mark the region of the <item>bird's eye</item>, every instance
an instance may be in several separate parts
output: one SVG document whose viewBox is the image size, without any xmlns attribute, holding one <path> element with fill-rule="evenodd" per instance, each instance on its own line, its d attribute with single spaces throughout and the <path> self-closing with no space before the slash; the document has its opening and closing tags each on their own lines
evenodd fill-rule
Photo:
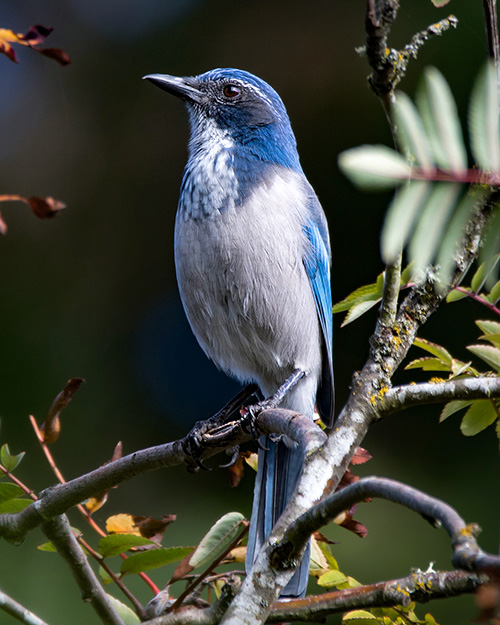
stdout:
<svg viewBox="0 0 500 625">
<path fill-rule="evenodd" d="M 240 93 L 240 88 L 233 84 L 226 84 L 223 89 L 223 93 L 226 98 L 233 99 L 237 97 Z"/>
</svg>

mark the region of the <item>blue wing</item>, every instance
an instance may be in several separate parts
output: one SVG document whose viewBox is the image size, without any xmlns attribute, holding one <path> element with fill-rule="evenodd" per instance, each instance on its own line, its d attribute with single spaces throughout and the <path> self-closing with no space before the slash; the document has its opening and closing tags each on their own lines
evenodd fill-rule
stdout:
<svg viewBox="0 0 500 625">
<path fill-rule="evenodd" d="M 332 427 L 334 414 L 334 385 L 332 355 L 332 300 L 330 280 L 330 251 L 325 217 L 316 197 L 314 196 L 308 223 L 303 227 L 309 243 L 308 250 L 303 260 L 305 268 L 311 284 L 321 328 L 323 341 L 322 348 L 323 359 L 322 372 L 316 400 L 317 409 L 324 424 L 328 427 Z"/>
</svg>

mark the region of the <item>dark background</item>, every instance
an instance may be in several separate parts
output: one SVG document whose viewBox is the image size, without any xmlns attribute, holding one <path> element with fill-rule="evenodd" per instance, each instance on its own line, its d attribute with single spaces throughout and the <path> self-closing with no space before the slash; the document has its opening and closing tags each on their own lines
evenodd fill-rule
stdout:
<svg viewBox="0 0 500 625">
<path fill-rule="evenodd" d="M 56 220 L 38 221 L 23 204 L 3 204 L 1 209 L 10 231 L 0 242 L 0 390 L 1 442 L 9 442 L 12 452 L 28 451 L 18 473 L 35 491 L 55 482 L 27 422 L 30 413 L 42 421 L 53 398 L 71 376 L 81 376 L 87 381 L 64 413 L 63 435 L 52 449 L 67 480 L 107 461 L 118 439 L 126 452 L 174 439 L 222 405 L 239 388 L 214 370 L 193 339 L 179 303 L 173 265 L 173 223 L 189 132 L 182 104 L 140 79 L 146 73 L 196 74 L 215 67 L 235 66 L 257 73 L 276 88 L 287 106 L 297 138 L 302 164 L 326 211 L 332 236 L 334 302 L 374 279 L 382 269 L 377 241 L 389 195 L 364 195 L 354 190 L 338 171 L 337 156 L 344 149 L 364 143 L 391 143 L 382 108 L 366 86 L 367 64 L 353 49 L 364 42 L 364 2 L 258 0 L 246 3 L 223 0 L 69 0 L 65 2 L 24 0 L 0 5 L 0 26 L 23 32 L 37 22 L 55 29 L 45 45 L 62 47 L 71 55 L 72 65 L 63 68 L 28 49 L 17 47 L 18 66 L 0 56 L 0 193 L 57 197 L 69 206 Z M 372 430 L 364 443 L 374 458 L 358 472 L 398 478 L 448 501 L 468 520 L 482 525 L 481 546 L 495 552 L 498 542 L 498 444 L 491 429 L 470 440 L 460 436 L 458 415 L 438 425 L 438 406 L 393 416 Z M 117 511 L 147 515 L 178 514 L 178 520 L 165 534 L 165 545 L 194 545 L 214 521 L 227 511 L 250 512 L 253 477 L 249 471 L 239 488 L 230 490 L 225 470 L 190 474 L 180 468 L 139 477 L 112 492 L 109 503 L 94 516 L 101 522 Z M 448 536 L 391 504 L 378 501 L 360 506 L 357 517 L 369 527 L 368 537 L 362 540 L 336 527 L 326 529 L 342 570 L 365 583 L 407 575 L 413 567 L 450 568 Z M 390 44 L 400 48 L 417 31 L 453 12 L 459 17 L 459 29 L 429 42 L 411 66 L 403 88 L 412 95 L 424 65 L 435 64 L 449 80 L 465 120 L 469 89 L 486 55 L 480 1 L 458 0 L 439 10 L 428 0 L 404 1 Z M 61 558 L 34 549 L 46 539 L 37 531 L 30 534 L 22 548 L 0 543 L 0 587 L 54 625 L 98 623 L 90 608 L 80 602 L 79 593 Z M 457 358 L 469 359 L 463 346 L 475 341 L 479 333 L 472 320 L 488 317 L 487 311 L 468 301 L 443 307 L 420 333 L 447 346 Z M 335 317 L 334 353 L 339 409 L 346 399 L 352 373 L 363 365 L 376 312 L 372 311 L 343 330 Z M 468 624 L 477 611 L 470 596 L 419 608 L 422 615 L 429 609 L 444 624 Z M 135 579 L 131 585 L 144 603 L 152 597 L 144 584 Z M 71 522 L 94 538 L 75 513 Z M 152 574 L 159 585 L 168 579 L 164 571 Z M 399 381 L 410 381 L 409 374 L 399 374 Z"/>
</svg>

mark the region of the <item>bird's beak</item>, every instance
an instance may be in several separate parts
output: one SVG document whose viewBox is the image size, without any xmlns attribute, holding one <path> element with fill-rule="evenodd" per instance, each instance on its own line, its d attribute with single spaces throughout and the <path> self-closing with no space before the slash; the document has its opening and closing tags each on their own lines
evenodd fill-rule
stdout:
<svg viewBox="0 0 500 625">
<path fill-rule="evenodd" d="M 164 74 L 150 74 L 143 77 L 143 79 L 147 79 L 155 85 L 171 94 L 186 100 L 190 100 L 199 103 L 203 100 L 205 94 L 197 88 L 197 82 L 195 78 L 191 77 L 180 77 Z"/>
</svg>

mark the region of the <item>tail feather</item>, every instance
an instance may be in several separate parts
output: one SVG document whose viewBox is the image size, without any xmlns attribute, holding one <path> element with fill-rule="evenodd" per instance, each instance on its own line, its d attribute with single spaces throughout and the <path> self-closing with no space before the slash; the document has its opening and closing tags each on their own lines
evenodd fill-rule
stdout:
<svg viewBox="0 0 500 625">
<path fill-rule="evenodd" d="M 268 437 L 264 437 L 261 441 L 266 450 L 259 450 L 258 468 L 255 484 L 253 509 L 251 518 L 246 560 L 246 568 L 250 569 L 262 546 L 289 500 L 302 470 L 304 458 L 303 450 L 299 447 L 289 447 L 283 441 L 274 442 Z M 307 588 L 309 569 L 310 547 L 308 547 L 301 564 L 288 584 L 282 591 L 281 597 L 299 597 L 304 596 Z"/>
</svg>

